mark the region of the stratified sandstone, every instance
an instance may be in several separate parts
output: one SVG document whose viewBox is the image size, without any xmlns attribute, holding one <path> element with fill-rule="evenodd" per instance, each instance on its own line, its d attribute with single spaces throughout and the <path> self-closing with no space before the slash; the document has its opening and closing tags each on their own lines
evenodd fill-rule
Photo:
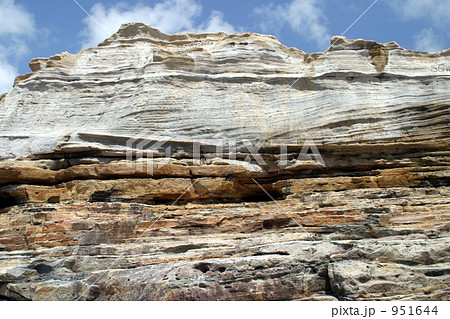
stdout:
<svg viewBox="0 0 450 319">
<path fill-rule="evenodd" d="M 428 53 L 404 50 L 397 44 L 334 37 L 329 52 L 308 54 L 282 45 L 274 37 L 250 33 L 165 34 L 146 24 L 128 24 L 98 46 L 73 54 L 65 53 L 49 58 L 34 58 L 30 63 L 32 73 L 17 77 L 15 86 L 0 102 L 0 300 L 445 300 L 449 300 L 450 268 L 450 74 L 436 71 L 435 65 L 449 65 L 450 50 Z M 305 145 L 317 156 L 304 156 Z"/>
</svg>

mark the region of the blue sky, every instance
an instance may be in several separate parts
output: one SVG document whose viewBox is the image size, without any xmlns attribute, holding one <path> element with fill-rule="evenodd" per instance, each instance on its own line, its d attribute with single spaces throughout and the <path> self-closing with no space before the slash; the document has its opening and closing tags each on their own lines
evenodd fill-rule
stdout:
<svg viewBox="0 0 450 319">
<path fill-rule="evenodd" d="M 155 0 L 129 1 L 77 0 L 80 6 L 87 10 L 102 27 L 101 29 L 73 0 L 0 0 L 0 94 L 9 90 L 16 75 L 29 72 L 28 62 L 34 57 L 46 57 L 65 51 L 75 53 L 84 48 L 95 45 L 108 37 L 105 33 L 112 34 L 117 30 L 121 23 L 133 21 L 147 22 L 167 33 L 173 33 L 187 31 L 202 32 L 213 31 L 238 32 L 249 31 L 275 35 L 284 45 L 296 47 L 308 53 L 327 50 L 330 36 L 342 34 L 375 0 L 289 0 L 285 1 L 273 0 Z M 362 38 L 384 42 L 395 41 L 405 48 L 426 51 L 438 51 L 450 47 L 450 0 L 378 0 L 364 16 L 344 34 L 349 38 Z"/>
</svg>

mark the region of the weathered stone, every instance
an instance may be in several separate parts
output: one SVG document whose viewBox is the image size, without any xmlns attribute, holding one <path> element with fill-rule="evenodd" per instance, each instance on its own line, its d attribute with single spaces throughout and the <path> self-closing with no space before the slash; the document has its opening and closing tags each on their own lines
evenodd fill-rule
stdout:
<svg viewBox="0 0 450 319">
<path fill-rule="evenodd" d="M 63 53 L 50 58 L 36 58 L 30 62 L 31 73 L 18 77 L 14 88 L 0 100 L 0 212 L 0 299 L 22 300 L 448 300 L 450 279 L 450 104 L 449 75 L 432 72 L 431 65 L 448 63 L 449 49 L 435 54 L 404 50 L 397 44 L 335 37 L 329 52 L 309 54 L 282 45 L 273 36 L 245 33 L 228 35 L 223 33 L 166 35 L 144 23 L 124 24 L 118 32 L 98 46 L 75 54 Z M 305 145 L 322 156 L 304 154 Z"/>
</svg>

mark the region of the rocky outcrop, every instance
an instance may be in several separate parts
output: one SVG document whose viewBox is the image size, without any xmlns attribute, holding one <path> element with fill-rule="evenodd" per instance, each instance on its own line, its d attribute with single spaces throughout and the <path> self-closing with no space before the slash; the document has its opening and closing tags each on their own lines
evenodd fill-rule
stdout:
<svg viewBox="0 0 450 319">
<path fill-rule="evenodd" d="M 395 43 L 379 44 L 373 41 L 333 38 L 334 45 L 325 55 L 321 53 L 308 54 L 294 48 L 286 48 L 272 36 L 244 33 L 228 35 L 223 33 L 166 35 L 144 24 L 130 24 L 122 27 L 117 33 L 97 47 L 84 50 L 77 54 L 64 53 L 47 59 L 39 58 L 29 62 L 33 73 L 17 78 L 15 88 L 1 101 L 0 124 L 0 158 L 9 159 L 41 153 L 85 151 L 110 155 L 123 150 L 128 137 L 161 139 L 178 142 L 177 147 L 190 151 L 180 141 L 193 141 L 215 145 L 220 141 L 227 152 L 231 141 L 236 141 L 238 150 L 243 147 L 242 140 L 262 140 L 269 144 L 292 144 L 312 138 L 316 144 L 402 143 L 438 141 L 449 138 L 449 102 L 448 72 L 435 72 L 433 66 L 448 64 L 450 50 L 432 54 L 405 50 Z"/>
<path fill-rule="evenodd" d="M 436 71 L 435 65 L 448 65 L 450 49 L 433 54 L 406 50 L 396 44 L 334 37 L 329 52 L 310 54 L 281 45 L 274 37 L 250 33 L 165 34 L 147 24 L 124 24 L 115 35 L 93 48 L 74 54 L 65 53 L 49 58 L 33 59 L 30 63 L 31 73 L 17 78 L 15 86 L 0 102 L 0 299 L 13 300 L 443 300 L 448 300 L 450 277 L 450 113 L 449 74 Z"/>
</svg>

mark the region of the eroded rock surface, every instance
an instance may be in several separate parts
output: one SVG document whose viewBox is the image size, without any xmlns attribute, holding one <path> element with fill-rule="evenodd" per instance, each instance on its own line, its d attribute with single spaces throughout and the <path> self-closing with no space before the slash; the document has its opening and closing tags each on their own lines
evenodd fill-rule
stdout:
<svg viewBox="0 0 450 319">
<path fill-rule="evenodd" d="M 435 72 L 433 66 L 449 64 L 450 50 L 433 53 L 408 51 L 395 44 L 335 37 L 329 52 L 308 54 L 282 45 L 273 36 L 245 33 L 228 35 L 223 33 L 167 35 L 145 24 L 124 24 L 117 33 L 97 46 L 75 54 L 64 53 L 50 58 L 34 58 L 30 63 L 32 73 L 18 77 L 15 86 L 0 102 L 0 299 L 17 300 L 448 300 L 450 277 L 450 106 L 449 73 Z"/>
</svg>

